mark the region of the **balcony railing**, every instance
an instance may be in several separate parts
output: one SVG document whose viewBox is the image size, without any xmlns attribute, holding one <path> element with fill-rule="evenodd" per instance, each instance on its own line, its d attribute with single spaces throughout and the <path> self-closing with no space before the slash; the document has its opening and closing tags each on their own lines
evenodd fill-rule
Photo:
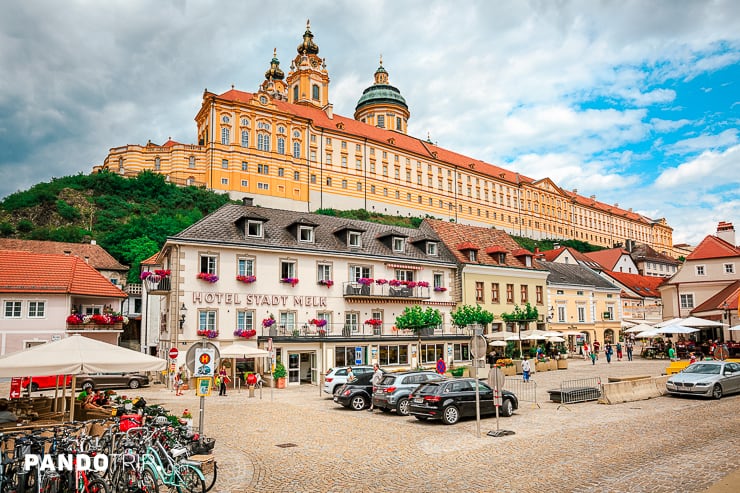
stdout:
<svg viewBox="0 0 740 493">
<path fill-rule="evenodd" d="M 358 282 L 345 282 L 343 285 L 343 293 L 344 297 L 396 298 L 409 299 L 426 299 L 430 298 L 430 288 L 416 286 L 412 287 L 404 286 L 391 286 L 387 284 L 380 285 L 376 284 L 362 284 Z"/>
<path fill-rule="evenodd" d="M 101 331 L 118 331 L 122 332 L 123 328 L 123 323 L 119 323 L 107 324 L 96 324 L 92 323 L 86 324 L 73 324 L 67 323 L 66 328 L 67 332 L 78 332 Z"/>
<path fill-rule="evenodd" d="M 374 326 L 366 324 L 355 324 L 345 325 L 339 324 L 327 325 L 321 328 L 308 324 L 287 326 L 275 325 L 269 328 L 257 328 L 257 338 L 270 338 L 297 340 L 337 339 L 364 339 L 381 338 L 385 339 L 400 338 L 414 338 L 418 337 L 413 331 L 393 329 L 392 323 L 386 323 L 382 326 Z M 441 326 L 441 327 L 425 329 L 421 334 L 423 338 L 440 337 L 452 337 L 457 336 L 470 338 L 470 331 L 452 326 Z"/>
<path fill-rule="evenodd" d="M 154 295 L 161 294 L 168 294 L 171 289 L 171 278 L 168 276 L 161 276 L 154 274 L 152 274 L 143 281 L 146 286 L 147 292 Z"/>
</svg>

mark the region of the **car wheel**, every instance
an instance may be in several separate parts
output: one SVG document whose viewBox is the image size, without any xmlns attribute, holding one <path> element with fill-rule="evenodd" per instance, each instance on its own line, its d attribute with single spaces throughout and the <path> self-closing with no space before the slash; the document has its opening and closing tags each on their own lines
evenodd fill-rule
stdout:
<svg viewBox="0 0 740 493">
<path fill-rule="evenodd" d="M 513 412 L 513 404 L 510 399 L 504 399 L 500 408 L 500 415 L 504 417 L 508 417 L 512 416 Z"/>
<path fill-rule="evenodd" d="M 131 380 L 130 380 L 128 385 L 130 389 L 136 389 L 140 387 L 140 383 L 138 380 L 134 379 L 133 379 Z"/>
<path fill-rule="evenodd" d="M 360 395 L 356 395 L 351 398 L 351 402 L 350 402 L 352 410 L 359 411 L 365 409 L 367 405 L 367 401 L 364 396 Z"/>
<path fill-rule="evenodd" d="M 404 416 L 408 416 L 409 414 L 409 402 L 408 398 L 401 398 L 397 404 L 397 414 Z"/>
<path fill-rule="evenodd" d="M 713 399 L 719 399 L 723 396 L 723 392 L 722 388 L 720 384 L 715 384 L 713 388 L 712 395 Z"/>
<path fill-rule="evenodd" d="M 33 383 L 33 381 L 31 385 L 31 389 L 34 393 L 35 392 L 39 390 L 39 385 L 37 383 Z"/>
<path fill-rule="evenodd" d="M 424 421 L 425 421 L 429 418 L 426 416 L 414 415 L 414 416 L 417 420 Z"/>
<path fill-rule="evenodd" d="M 336 386 L 334 387 L 333 387 L 331 392 L 333 396 L 336 395 L 337 395 L 338 389 L 339 391 L 340 386 Z"/>
<path fill-rule="evenodd" d="M 448 406 L 443 409 L 442 414 L 442 420 L 444 424 L 450 425 L 454 424 L 459 421 L 460 417 L 460 413 L 457 407 L 453 406 Z"/>
</svg>

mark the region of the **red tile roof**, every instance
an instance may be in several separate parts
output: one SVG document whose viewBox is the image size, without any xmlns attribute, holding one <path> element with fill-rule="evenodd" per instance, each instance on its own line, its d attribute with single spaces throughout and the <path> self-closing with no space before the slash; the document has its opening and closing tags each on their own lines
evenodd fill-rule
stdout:
<svg viewBox="0 0 740 493">
<path fill-rule="evenodd" d="M 473 250 L 479 250 L 478 246 L 470 242 L 462 242 L 456 246 L 456 249 L 460 251 Z"/>
<path fill-rule="evenodd" d="M 479 255 L 477 261 L 473 262 L 461 251 L 460 247 L 466 245 L 473 249 L 484 248 L 486 252 L 493 250 L 504 252 L 511 252 L 522 249 L 505 231 L 496 229 L 453 223 L 446 221 L 430 219 L 425 219 L 422 225 L 422 229 L 428 227 L 432 229 L 460 264 L 477 264 L 523 268 L 535 270 L 541 270 L 540 266 L 535 261 L 531 267 L 527 267 L 523 260 L 512 255 L 505 255 L 505 264 L 500 264 L 491 255 Z"/>
<path fill-rule="evenodd" d="M 740 249 L 726 241 L 716 236 L 708 235 L 699 245 L 695 247 L 693 251 L 686 258 L 687 261 L 692 260 L 699 260 L 719 258 L 736 257 L 740 256 Z"/>
<path fill-rule="evenodd" d="M 528 250 L 524 248 L 520 248 L 511 252 L 512 254 L 513 255 L 517 257 L 522 256 L 534 256 L 534 254 Z"/>
<path fill-rule="evenodd" d="M 606 270 L 613 270 L 622 256 L 623 255 L 630 257 L 628 252 L 622 248 L 613 248 L 599 251 L 585 253 L 584 255 L 597 263 Z"/>
<path fill-rule="evenodd" d="M 665 282 L 668 278 L 663 278 L 651 276 L 645 276 L 641 275 L 606 270 L 603 272 L 642 297 L 654 297 L 659 298 L 661 297 L 660 293 L 657 289 L 661 284 Z"/>
<path fill-rule="evenodd" d="M 99 245 L 87 243 L 77 243 L 46 241 L 11 239 L 0 239 L 0 250 L 21 250 L 34 253 L 55 254 L 68 254 L 88 260 L 88 263 L 96 269 L 101 270 L 128 271 L 128 267 L 121 264 Z"/>
<path fill-rule="evenodd" d="M 408 152 L 479 172 L 516 185 L 522 183 L 535 184 L 534 179 L 483 161 L 450 151 L 427 141 L 394 131 L 383 129 L 349 118 L 334 113 L 330 119 L 326 111 L 310 105 L 289 103 L 285 101 L 272 99 L 270 102 L 280 111 L 307 119 L 316 127 L 335 131 L 340 130 L 349 134 L 393 146 Z M 581 196 L 574 192 L 561 190 L 567 199 L 585 206 L 591 207 L 647 224 L 653 221 L 641 215 L 618 207 Z M 254 98 L 255 94 L 237 90 L 233 88 L 217 96 L 225 100 L 243 103 L 248 103 Z"/>
<path fill-rule="evenodd" d="M 158 252 L 146 259 L 140 262 L 140 265 L 160 265 L 157 261 L 157 256 L 158 258 L 160 252 Z"/>
<path fill-rule="evenodd" d="M 0 293 L 41 293 L 87 295 L 105 297 L 124 298 L 128 296 L 96 270 L 78 257 L 66 255 L 40 254 L 21 251 L 0 250 Z"/>
<path fill-rule="evenodd" d="M 740 280 L 738 280 L 726 287 L 703 303 L 694 308 L 691 312 L 692 314 L 699 313 L 711 310 L 729 310 L 734 313 L 738 313 L 738 305 L 740 293 Z"/>
</svg>

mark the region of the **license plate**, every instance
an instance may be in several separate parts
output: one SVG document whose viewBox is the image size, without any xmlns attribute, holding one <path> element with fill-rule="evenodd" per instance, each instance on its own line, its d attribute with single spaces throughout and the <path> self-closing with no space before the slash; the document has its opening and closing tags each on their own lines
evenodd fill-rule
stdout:
<svg viewBox="0 0 740 493">
<path fill-rule="evenodd" d="M 423 403 L 423 398 L 414 398 L 414 403 Z"/>
</svg>

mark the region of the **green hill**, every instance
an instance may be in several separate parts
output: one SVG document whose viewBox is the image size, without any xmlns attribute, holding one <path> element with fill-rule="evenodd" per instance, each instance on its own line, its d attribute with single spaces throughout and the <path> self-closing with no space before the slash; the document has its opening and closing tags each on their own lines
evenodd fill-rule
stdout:
<svg viewBox="0 0 740 493">
<path fill-rule="evenodd" d="M 168 236 L 175 234 L 229 201 L 228 196 L 193 187 L 178 187 L 165 181 L 164 176 L 145 171 L 134 178 L 125 178 L 110 172 L 93 174 L 68 176 L 35 185 L 28 190 L 8 195 L 0 204 L 0 237 L 71 242 L 87 242 L 94 239 L 121 263 L 131 266 L 129 282 L 138 282 L 138 263 L 157 252 Z"/>
</svg>

